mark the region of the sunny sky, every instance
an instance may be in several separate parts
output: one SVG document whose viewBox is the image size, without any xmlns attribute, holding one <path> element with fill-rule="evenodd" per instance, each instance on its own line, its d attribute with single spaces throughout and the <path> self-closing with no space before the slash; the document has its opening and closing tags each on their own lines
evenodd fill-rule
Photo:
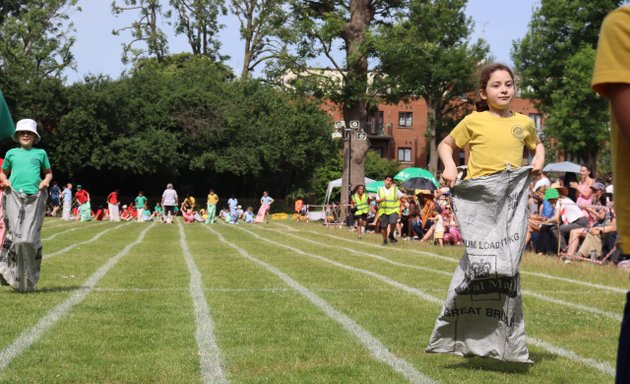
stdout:
<svg viewBox="0 0 630 384">
<path fill-rule="evenodd" d="M 131 15 L 114 16 L 111 12 L 111 2 L 107 0 L 80 0 L 79 5 L 83 11 L 74 13 L 72 17 L 76 31 L 76 41 L 73 50 L 77 63 L 77 71 L 67 72 L 68 83 L 79 81 L 87 74 L 107 74 L 116 79 L 124 70 L 130 68 L 121 63 L 121 44 L 130 40 L 129 32 L 123 32 L 118 36 L 112 35 L 112 30 L 129 25 L 132 19 Z M 469 0 L 466 12 L 475 22 L 474 39 L 481 37 L 487 41 L 496 60 L 511 65 L 510 52 L 513 40 L 522 38 L 526 32 L 534 8 L 539 5 L 539 0 Z M 228 63 L 238 75 L 242 66 L 243 46 L 238 34 L 238 25 L 236 19 L 226 18 L 221 21 L 227 27 L 221 32 L 222 53 L 231 57 Z M 184 38 L 171 34 L 169 38 L 169 53 L 187 52 L 189 48 Z M 162 27 L 165 32 L 170 32 L 173 28 L 165 24 Z M 329 66 L 323 60 L 318 66 Z"/>
</svg>

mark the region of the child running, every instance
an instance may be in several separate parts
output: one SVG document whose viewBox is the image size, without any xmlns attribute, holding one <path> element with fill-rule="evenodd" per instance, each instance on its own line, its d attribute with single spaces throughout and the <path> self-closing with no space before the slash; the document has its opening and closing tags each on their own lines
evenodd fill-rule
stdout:
<svg viewBox="0 0 630 384">
<path fill-rule="evenodd" d="M 5 190 L 5 195 L 3 203 L 7 228 L 7 234 L 0 252 L 0 283 L 9 285 L 13 288 L 22 292 L 33 291 L 39 279 L 42 256 L 42 249 L 40 235 L 48 195 L 47 190 L 52 179 L 52 172 L 47 153 L 42 149 L 34 148 L 32 144 L 37 144 L 41 138 L 37 131 L 37 123 L 29 118 L 18 121 L 13 139 L 19 143 L 20 147 L 11 149 L 6 154 L 0 174 L 0 181 Z M 40 178 L 43 172 L 44 178 Z"/>
<path fill-rule="evenodd" d="M 449 187 L 453 187 L 453 205 L 462 230 L 466 250 L 454 274 L 444 306 L 435 324 L 427 352 L 450 353 L 463 356 L 493 357 L 500 360 L 531 363 L 526 345 L 521 299 L 519 268 L 527 225 L 527 206 L 529 174 L 541 172 L 544 161 L 544 148 L 537 136 L 535 126 L 530 118 L 512 111 L 511 105 L 515 92 L 514 76 L 510 68 L 502 64 L 491 64 L 481 70 L 479 93 L 481 99 L 477 104 L 477 111 L 465 117 L 439 145 L 438 151 L 444 166 L 443 178 Z M 458 172 L 453 157 L 454 151 L 469 146 L 466 180 L 456 183 Z M 523 148 L 534 154 L 530 168 L 523 168 Z"/>
</svg>

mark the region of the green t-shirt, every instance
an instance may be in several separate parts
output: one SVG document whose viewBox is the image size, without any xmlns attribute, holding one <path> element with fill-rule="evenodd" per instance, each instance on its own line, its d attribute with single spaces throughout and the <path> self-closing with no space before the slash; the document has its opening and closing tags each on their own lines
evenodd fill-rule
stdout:
<svg viewBox="0 0 630 384">
<path fill-rule="evenodd" d="M 10 172 L 9 179 L 14 191 L 21 192 L 31 195 L 37 193 L 39 185 L 42 180 L 41 175 L 42 171 L 50 169 L 51 167 L 47 154 L 44 149 L 36 148 L 25 149 L 21 148 L 13 148 L 6 153 L 4 161 L 2 165 L 2 169 Z"/>
<path fill-rule="evenodd" d="M 137 196 L 135 199 L 135 204 L 137 208 L 145 207 L 144 206 L 148 199 L 147 200 L 146 196 Z"/>
</svg>

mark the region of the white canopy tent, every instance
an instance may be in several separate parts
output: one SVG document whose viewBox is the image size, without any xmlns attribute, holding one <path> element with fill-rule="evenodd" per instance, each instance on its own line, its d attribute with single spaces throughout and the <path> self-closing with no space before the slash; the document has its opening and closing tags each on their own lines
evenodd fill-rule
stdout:
<svg viewBox="0 0 630 384">
<path fill-rule="evenodd" d="M 341 188 L 342 186 L 342 179 L 340 178 L 329 182 L 326 193 L 325 200 L 325 205 L 329 204 L 329 200 L 331 195 L 334 188 Z M 369 178 L 365 177 L 364 180 L 364 185 L 366 185 L 375 181 Z"/>
</svg>

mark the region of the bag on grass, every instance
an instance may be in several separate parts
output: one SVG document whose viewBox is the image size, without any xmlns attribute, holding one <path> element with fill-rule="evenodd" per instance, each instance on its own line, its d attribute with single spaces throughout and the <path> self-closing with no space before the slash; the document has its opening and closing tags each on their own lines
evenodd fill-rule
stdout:
<svg viewBox="0 0 630 384">
<path fill-rule="evenodd" d="M 6 188 L 3 199 L 4 219 L 7 229 L 7 233 L 0 252 L 0 275 L 8 285 L 19 291 L 33 291 L 39 279 L 42 255 L 40 232 L 43 223 L 45 206 L 48 194 L 46 189 L 40 190 L 35 195 L 28 195 Z"/>
<path fill-rule="evenodd" d="M 455 270 L 442 311 L 437 319 L 426 352 L 447 353 L 465 356 L 493 357 L 501 360 L 531 363 L 525 341 L 525 333 L 522 309 L 519 268 L 528 221 L 527 207 L 530 166 L 486 176 L 462 181 L 454 187 L 453 206 L 459 222 L 465 248 L 464 254 Z"/>
</svg>

